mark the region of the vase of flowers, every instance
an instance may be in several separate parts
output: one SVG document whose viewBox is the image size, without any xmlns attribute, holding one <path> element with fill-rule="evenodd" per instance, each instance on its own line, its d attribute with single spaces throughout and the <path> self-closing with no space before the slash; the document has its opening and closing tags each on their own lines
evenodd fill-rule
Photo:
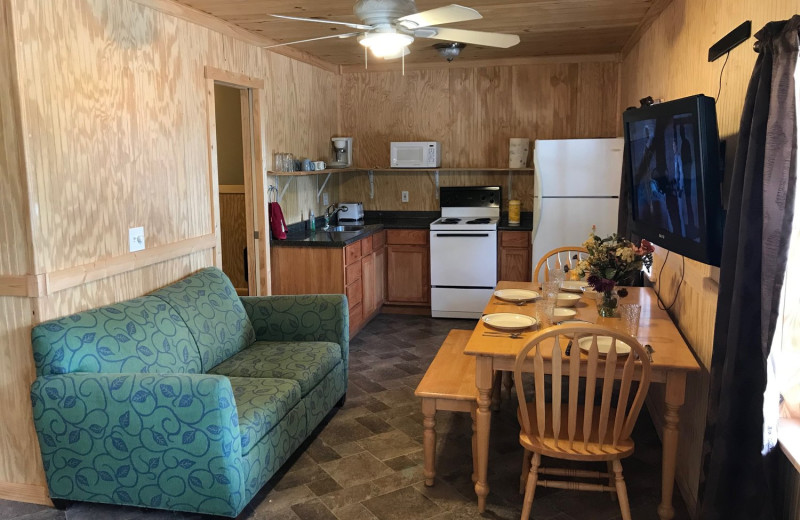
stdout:
<svg viewBox="0 0 800 520">
<path fill-rule="evenodd" d="M 587 282 L 596 292 L 600 293 L 597 303 L 598 315 L 605 317 L 611 317 L 615 315 L 618 302 L 616 287 L 627 284 L 645 267 L 650 268 L 652 264 L 652 254 L 654 249 L 651 243 L 643 239 L 638 247 L 631 242 L 615 233 L 605 238 L 596 236 L 593 228 L 589 238 L 582 244 L 588 251 L 588 257 L 580 262 L 577 267 L 579 274 L 586 277 Z"/>
</svg>

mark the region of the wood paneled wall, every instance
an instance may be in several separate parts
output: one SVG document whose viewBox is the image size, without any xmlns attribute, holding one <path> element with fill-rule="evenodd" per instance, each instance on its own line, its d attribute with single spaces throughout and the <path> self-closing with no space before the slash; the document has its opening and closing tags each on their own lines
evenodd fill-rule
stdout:
<svg viewBox="0 0 800 520">
<path fill-rule="evenodd" d="M 2 217 L 0 221 L 0 290 L 10 274 L 23 275 L 36 282 L 25 297 L 0 296 L 0 406 L 5 418 L 0 424 L 0 497 L 47 502 L 47 492 L 31 418 L 28 390 L 34 376 L 29 327 L 37 322 L 143 294 L 214 263 L 211 217 L 205 66 L 266 80 L 261 92 L 264 165 L 269 166 L 273 149 L 308 155 L 323 155 L 337 129 L 338 78 L 335 74 L 268 51 L 153 8 L 128 0 L 73 0 L 69 2 L 33 2 L 26 0 L 0 0 L 0 162 Z M 300 209 L 316 203 L 316 192 L 306 180 L 289 188 L 284 200 L 288 219 L 298 219 Z M 147 251 L 157 248 L 157 260 L 145 263 L 127 252 L 128 227 L 145 227 Z M 56 274 L 75 271 L 66 289 L 47 285 Z M 120 266 L 118 274 L 95 276 L 108 264 Z"/>
<path fill-rule="evenodd" d="M 389 162 L 389 142 L 394 141 L 442 141 L 443 168 L 507 167 L 510 137 L 527 137 L 532 139 L 616 137 L 619 64 L 611 61 L 577 63 L 552 63 L 472 68 L 443 65 L 438 69 L 411 71 L 402 76 L 399 72 L 359 73 L 343 75 L 341 89 L 341 134 L 354 137 L 354 164 L 360 167 L 387 167 Z M 427 173 L 391 172 L 375 175 L 375 199 L 369 199 L 369 184 L 365 174 L 345 174 L 341 181 L 341 195 L 346 199 L 364 200 L 366 209 L 399 210 L 438 210 L 434 184 Z M 440 185 L 499 184 L 507 189 L 509 176 L 505 173 L 458 173 L 440 174 Z M 532 211 L 533 177 L 531 173 L 513 173 L 512 197 L 521 199 L 524 211 Z M 400 203 L 400 190 L 410 191 L 409 203 Z"/>
<path fill-rule="evenodd" d="M 707 63 L 707 50 L 716 41 L 745 20 L 752 20 L 754 33 L 769 21 L 787 19 L 800 10 L 798 0 L 673 0 L 623 60 L 621 76 L 622 106 L 638 106 L 638 100 L 646 96 L 670 100 L 700 93 L 716 97 L 724 58 L 712 63 Z M 696 502 L 707 407 L 708 371 L 710 367 L 719 278 L 718 269 L 685 259 L 686 275 L 677 300 L 671 312 L 706 371 L 696 376 L 689 377 L 686 402 L 681 415 L 681 457 L 678 463 L 678 482 L 691 508 Z M 751 40 L 732 51 L 722 79 L 722 90 L 717 107 L 718 121 L 721 137 L 727 140 L 727 176 L 731 170 L 745 93 L 756 58 Z M 683 258 L 670 254 L 659 288 L 667 304 L 671 302 L 681 275 Z M 664 261 L 666 252 L 658 249 L 653 273 L 658 273 Z M 654 395 L 653 403 L 663 401 Z"/>
<path fill-rule="evenodd" d="M 249 287 L 245 278 L 244 255 L 243 251 L 247 244 L 245 220 L 246 216 L 245 203 L 245 195 L 241 193 L 220 193 L 220 219 L 222 251 L 222 268 L 237 289 Z"/>
</svg>

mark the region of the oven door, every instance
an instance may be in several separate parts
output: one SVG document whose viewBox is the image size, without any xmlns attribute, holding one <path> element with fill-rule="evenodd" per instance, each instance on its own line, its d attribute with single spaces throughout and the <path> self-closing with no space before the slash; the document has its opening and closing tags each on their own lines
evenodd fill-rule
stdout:
<svg viewBox="0 0 800 520">
<path fill-rule="evenodd" d="M 439 231 L 431 230 L 430 235 L 430 242 L 431 286 L 438 287 L 471 287 L 494 288 L 497 282 L 497 230 L 477 231 Z"/>
</svg>

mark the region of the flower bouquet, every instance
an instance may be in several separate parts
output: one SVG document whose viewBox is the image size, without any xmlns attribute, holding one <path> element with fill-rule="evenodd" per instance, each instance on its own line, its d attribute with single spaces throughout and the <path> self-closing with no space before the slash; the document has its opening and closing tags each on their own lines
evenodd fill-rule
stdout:
<svg viewBox="0 0 800 520">
<path fill-rule="evenodd" d="M 602 294 L 597 306 L 600 316 L 614 316 L 617 305 L 617 298 L 615 287 L 631 283 L 635 276 L 645 267 L 649 269 L 652 265 L 652 254 L 654 249 L 651 243 L 646 240 L 642 239 L 640 245 L 636 246 L 627 239 L 616 234 L 603 238 L 596 236 L 593 229 L 589 237 L 583 244 L 589 253 L 588 257 L 580 262 L 577 267 L 578 273 L 582 276 L 586 276 L 587 283 L 597 292 Z"/>
</svg>

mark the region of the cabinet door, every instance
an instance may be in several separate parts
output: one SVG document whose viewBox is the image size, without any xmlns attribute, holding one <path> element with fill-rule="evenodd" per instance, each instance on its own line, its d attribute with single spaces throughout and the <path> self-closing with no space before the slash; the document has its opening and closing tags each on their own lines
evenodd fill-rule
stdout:
<svg viewBox="0 0 800 520">
<path fill-rule="evenodd" d="M 530 250 L 526 248 L 517 248 L 501 247 L 500 252 L 500 280 L 505 281 L 530 281 L 532 269 L 530 255 Z"/>
<path fill-rule="evenodd" d="M 362 273 L 362 287 L 363 293 L 362 301 L 364 318 L 370 316 L 377 307 L 375 301 L 375 277 L 376 273 L 375 266 L 375 258 L 371 252 L 361 259 Z"/>
<path fill-rule="evenodd" d="M 381 247 L 373 253 L 375 261 L 375 303 L 376 307 L 382 306 L 385 300 L 386 286 L 386 247 Z"/>
<path fill-rule="evenodd" d="M 429 274 L 429 252 L 427 247 L 414 245 L 390 245 L 387 249 L 387 289 L 388 295 L 387 299 L 389 303 L 428 303 L 430 299 Z"/>
</svg>

